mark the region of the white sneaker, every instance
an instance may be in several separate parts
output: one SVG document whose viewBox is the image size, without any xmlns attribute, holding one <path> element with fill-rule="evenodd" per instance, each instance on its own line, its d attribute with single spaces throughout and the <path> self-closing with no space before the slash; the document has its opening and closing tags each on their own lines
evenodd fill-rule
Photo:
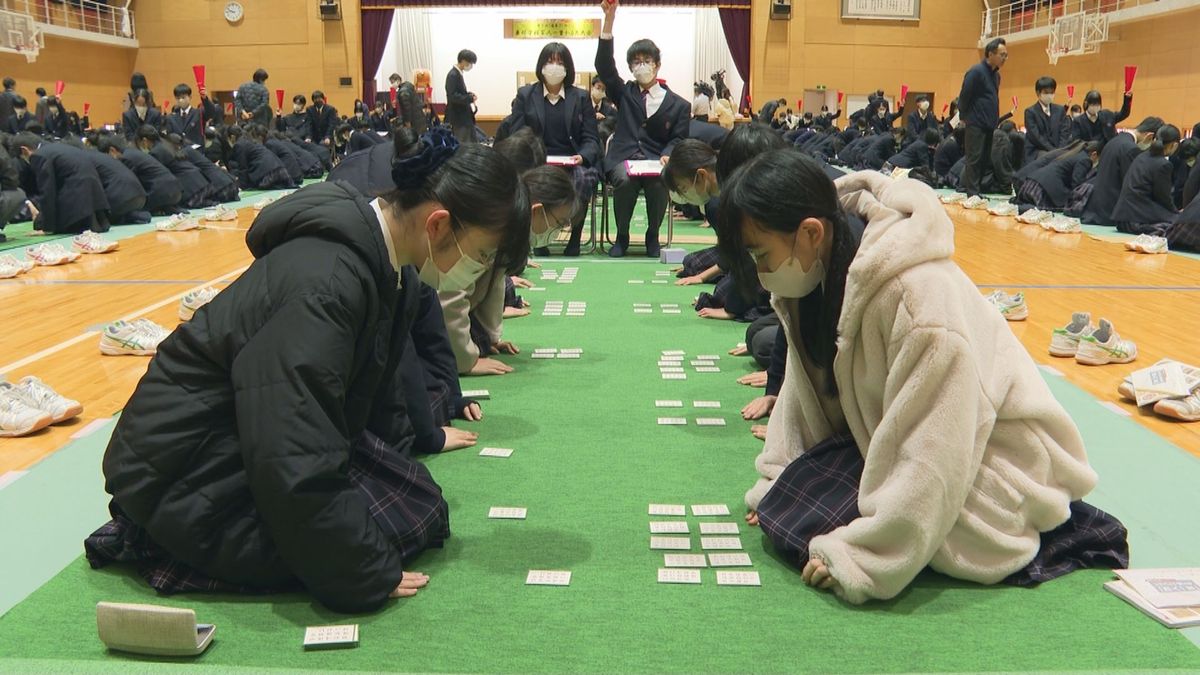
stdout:
<svg viewBox="0 0 1200 675">
<path fill-rule="evenodd" d="M 1048 211 L 1043 211 L 1039 209 L 1031 209 L 1015 217 L 1018 221 L 1030 224 L 1040 224 L 1052 218 L 1054 214 Z"/>
<path fill-rule="evenodd" d="M 256 202 L 253 206 L 254 211 L 260 211 L 271 204 L 278 200 L 277 198 L 269 197 L 265 197 Z"/>
<path fill-rule="evenodd" d="M 183 214 L 174 214 L 164 221 L 157 223 L 155 227 L 158 231 L 173 232 L 194 230 L 202 227 L 201 223 L 196 218 Z"/>
<path fill-rule="evenodd" d="M 988 200 L 980 196 L 971 196 L 962 201 L 960 205 L 965 209 L 974 210 L 980 210 L 988 208 Z"/>
<path fill-rule="evenodd" d="M 106 326 L 100 341 L 100 350 L 102 354 L 111 356 L 128 355 L 150 356 L 156 353 L 158 346 L 169 333 L 156 324 L 143 319 L 132 322 L 120 321 L 114 322 Z"/>
<path fill-rule="evenodd" d="M 178 315 L 182 321 L 187 321 L 191 320 L 197 310 L 208 303 L 219 293 L 218 289 L 211 287 L 207 287 L 203 289 L 189 293 L 181 299 Z"/>
<path fill-rule="evenodd" d="M 73 249 L 78 252 L 88 254 L 104 254 L 117 250 L 120 242 L 107 240 L 99 234 L 88 230 L 76 236 L 72 240 Z"/>
<path fill-rule="evenodd" d="M 898 179 L 907 178 L 912 168 L 903 168 L 895 167 L 890 173 L 890 177 L 894 179 Z"/>
<path fill-rule="evenodd" d="M 1131 341 L 1121 339 L 1108 319 L 1101 319 L 1099 327 L 1090 335 L 1082 336 L 1079 341 L 1079 346 L 1075 356 L 1077 362 L 1086 365 L 1106 365 L 1112 363 L 1122 364 L 1134 361 L 1137 355 L 1136 345 Z"/>
<path fill-rule="evenodd" d="M 1008 217 L 1017 215 L 1019 209 L 1017 205 L 1006 201 L 990 203 L 987 209 L 990 214 L 996 216 Z"/>
<path fill-rule="evenodd" d="M 33 263 L 29 261 L 21 260 L 10 254 L 0 255 L 0 279 L 5 279 L 12 278 L 29 271 L 34 267 Z"/>
<path fill-rule="evenodd" d="M 68 251 L 59 244 L 55 243 L 43 243 L 27 249 L 26 256 L 35 264 L 41 266 L 55 266 L 73 262 L 79 258 L 80 254 Z"/>
<path fill-rule="evenodd" d="M 944 204 L 957 204 L 968 198 L 968 197 L 965 193 L 957 192 L 940 196 L 940 201 Z"/>
<path fill-rule="evenodd" d="M 1090 321 L 1090 313 L 1073 313 L 1071 323 L 1062 328 L 1054 328 L 1049 351 L 1052 356 L 1061 357 L 1075 357 L 1079 349 L 1080 340 L 1085 336 L 1091 335 L 1097 328 Z"/>
<path fill-rule="evenodd" d="M 36 377 L 27 376 L 16 385 L 0 385 L 10 387 L 13 394 L 19 396 L 26 405 L 43 412 L 51 416 L 53 424 L 61 423 L 77 416 L 82 413 L 83 407 L 79 402 L 63 397 Z"/>
<path fill-rule="evenodd" d="M 1195 391 L 1200 390 L 1200 368 L 1170 359 L 1162 359 L 1157 362 L 1151 367 L 1158 367 L 1173 363 L 1177 363 L 1181 368 L 1184 374 L 1186 383 L 1190 391 Z M 1136 402 L 1136 390 L 1133 384 L 1132 375 L 1124 377 L 1118 388 L 1118 392 L 1124 399 Z"/>
<path fill-rule="evenodd" d="M 1082 232 L 1081 221 L 1077 218 L 1073 218 L 1059 215 L 1055 215 L 1050 219 L 1041 223 L 1043 228 L 1049 230 L 1059 233 L 1073 234 Z"/>
<path fill-rule="evenodd" d="M 1196 390 L 1186 397 L 1182 398 L 1161 400 L 1155 403 L 1153 410 L 1158 414 L 1187 422 L 1193 422 L 1200 421 L 1200 390 Z"/>
<path fill-rule="evenodd" d="M 1143 234 L 1136 237 L 1132 240 L 1125 242 L 1126 249 L 1142 253 L 1153 254 L 1161 254 L 1169 252 L 1168 243 L 1165 237 L 1156 236 Z"/>
<path fill-rule="evenodd" d="M 9 383 L 0 383 L 0 437 L 15 437 L 27 435 L 43 429 L 53 423 L 53 417 L 48 413 L 33 407 L 26 403 L 21 395 L 15 392 L 16 387 Z"/>
<path fill-rule="evenodd" d="M 1022 321 L 1027 319 L 1029 314 L 1028 308 L 1022 292 L 1011 296 L 1002 290 L 997 290 L 991 294 L 986 298 L 1001 314 L 1007 321 Z"/>
<path fill-rule="evenodd" d="M 236 210 L 228 208 L 220 204 L 213 208 L 205 210 L 204 215 L 204 220 L 209 221 L 232 221 L 237 219 L 238 215 Z"/>
</svg>

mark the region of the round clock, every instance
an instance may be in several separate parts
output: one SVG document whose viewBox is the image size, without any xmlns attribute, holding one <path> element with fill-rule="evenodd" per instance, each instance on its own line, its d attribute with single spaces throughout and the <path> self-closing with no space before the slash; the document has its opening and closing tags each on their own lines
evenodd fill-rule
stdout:
<svg viewBox="0 0 1200 675">
<path fill-rule="evenodd" d="M 226 3 L 224 11 L 224 16 L 227 21 L 231 23 L 235 23 L 241 20 L 244 15 L 244 9 L 241 3 L 236 1 Z"/>
</svg>

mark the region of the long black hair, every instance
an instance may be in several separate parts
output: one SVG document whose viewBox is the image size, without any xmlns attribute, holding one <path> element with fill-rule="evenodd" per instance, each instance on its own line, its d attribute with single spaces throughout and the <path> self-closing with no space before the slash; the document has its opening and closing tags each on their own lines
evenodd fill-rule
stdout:
<svg viewBox="0 0 1200 675">
<path fill-rule="evenodd" d="M 568 205 L 574 207 L 578 202 L 576 191 L 570 176 L 565 170 L 558 166 L 542 165 L 521 174 L 521 181 L 526 187 L 531 204 L 536 203 L 542 204 L 544 208 L 549 210 Z M 574 208 L 571 215 L 574 216 Z"/>
<path fill-rule="evenodd" d="M 536 167 L 545 164 L 547 155 L 544 144 L 540 137 L 528 127 L 524 127 L 506 138 L 495 143 L 494 149 L 512 162 L 519 173 L 523 173 Z"/>
<path fill-rule="evenodd" d="M 722 145 L 717 158 L 716 170 L 718 183 L 722 184 L 739 167 L 754 157 L 771 150 L 787 148 L 787 144 L 777 132 L 761 122 L 752 122 L 748 124 L 736 125 L 733 131 L 729 133 Z"/>
<path fill-rule="evenodd" d="M 559 56 L 566 71 L 566 76 L 562 83 L 563 86 L 570 86 L 574 84 L 576 75 L 572 54 L 565 44 L 558 42 L 550 42 L 543 47 L 536 61 L 535 74 L 538 81 L 545 85 L 542 69 L 553 56 Z"/>
<path fill-rule="evenodd" d="M 662 173 L 662 179 L 670 191 L 676 192 L 679 184 L 684 183 L 690 184 L 696 173 L 701 168 L 707 168 L 715 171 L 718 155 L 708 143 L 695 139 L 688 138 L 679 142 L 671 153 L 669 161 Z"/>
<path fill-rule="evenodd" d="M 752 223 L 765 230 L 794 235 L 803 219 L 817 218 L 824 222 L 827 236 L 831 237 L 831 257 L 823 286 L 800 300 L 793 327 L 813 365 L 831 372 L 837 346 L 838 327 L 849 267 L 857 252 L 859 242 L 850 229 L 846 215 L 839 202 L 836 188 L 819 163 L 804 154 L 791 149 L 779 149 L 760 154 L 738 169 L 722 185 L 722 195 L 717 228 L 719 250 L 741 288 L 753 288 L 757 269 L 748 258 L 742 232 L 744 224 Z M 836 383 L 831 375 L 827 380 L 829 393 L 836 393 Z"/>
<path fill-rule="evenodd" d="M 393 164 L 393 176 L 400 170 L 411 168 L 411 175 L 404 185 L 383 195 L 380 199 L 397 212 L 409 211 L 426 202 L 438 202 L 452 214 L 451 227 L 457 235 L 466 225 L 501 234 L 494 266 L 499 269 L 510 269 L 522 263 L 528 256 L 530 224 L 530 203 L 527 191 L 512 163 L 494 149 L 478 144 L 465 144 L 458 147 L 448 159 L 443 158 L 449 132 L 438 129 L 419 137 L 409 129 L 402 128 L 395 131 Z"/>
<path fill-rule="evenodd" d="M 1152 156 L 1157 157 L 1165 157 L 1165 148 L 1173 143 L 1178 143 L 1182 137 L 1180 131 L 1176 126 L 1169 124 L 1165 124 L 1159 128 L 1156 133 L 1155 138 L 1147 152 Z"/>
</svg>

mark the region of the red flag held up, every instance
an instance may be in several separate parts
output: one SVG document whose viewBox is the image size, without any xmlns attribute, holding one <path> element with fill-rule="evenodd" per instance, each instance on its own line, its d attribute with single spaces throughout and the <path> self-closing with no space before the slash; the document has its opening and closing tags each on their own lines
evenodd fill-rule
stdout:
<svg viewBox="0 0 1200 675">
<path fill-rule="evenodd" d="M 1136 65 L 1126 65 L 1124 69 L 1124 86 L 1125 84 L 1124 92 L 1128 92 L 1132 91 L 1132 87 L 1138 68 Z"/>
</svg>

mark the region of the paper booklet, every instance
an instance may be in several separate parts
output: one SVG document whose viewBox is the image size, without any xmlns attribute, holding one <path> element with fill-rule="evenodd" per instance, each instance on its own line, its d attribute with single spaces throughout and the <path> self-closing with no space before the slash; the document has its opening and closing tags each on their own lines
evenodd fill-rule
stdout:
<svg viewBox="0 0 1200 675">
<path fill-rule="evenodd" d="M 1136 403 L 1140 407 L 1152 404 L 1160 400 L 1186 397 L 1200 385 L 1200 371 L 1189 365 L 1163 358 L 1152 366 L 1133 372 L 1130 377 L 1135 391 Z"/>
<path fill-rule="evenodd" d="M 580 163 L 572 156 L 568 156 L 548 155 L 546 159 L 547 164 L 555 166 L 575 166 Z"/>
<path fill-rule="evenodd" d="M 629 176 L 639 177 L 648 176 L 657 176 L 661 175 L 663 166 L 659 160 L 626 160 L 626 171 Z"/>
<path fill-rule="evenodd" d="M 1200 625 L 1200 568 L 1114 570 L 1120 580 L 1105 583 L 1106 589 L 1139 609 L 1165 626 L 1175 628 Z"/>
</svg>

